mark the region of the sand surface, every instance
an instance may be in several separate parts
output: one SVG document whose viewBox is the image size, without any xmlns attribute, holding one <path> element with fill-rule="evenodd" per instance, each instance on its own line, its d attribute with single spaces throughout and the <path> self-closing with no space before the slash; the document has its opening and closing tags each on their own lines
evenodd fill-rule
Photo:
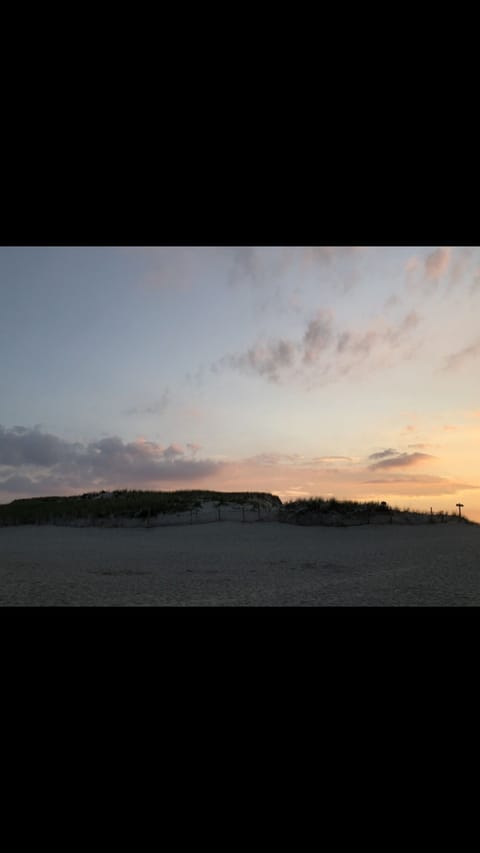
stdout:
<svg viewBox="0 0 480 853">
<path fill-rule="evenodd" d="M 274 522 L 247 524 L 226 521 L 203 525 L 118 529 L 24 526 L 0 528 L 0 606 L 231 606 L 480 606 L 480 527 L 461 524 L 409 526 L 368 526 L 345 528 L 301 527 Z"/>
</svg>

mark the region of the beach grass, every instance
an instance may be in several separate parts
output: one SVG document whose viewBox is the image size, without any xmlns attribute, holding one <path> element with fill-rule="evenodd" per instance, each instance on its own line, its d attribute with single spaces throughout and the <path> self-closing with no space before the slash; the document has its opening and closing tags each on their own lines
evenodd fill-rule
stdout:
<svg viewBox="0 0 480 853">
<path fill-rule="evenodd" d="M 95 521 L 112 517 L 146 519 L 161 514 L 172 514 L 185 512 L 200 508 L 204 502 L 212 502 L 219 506 L 229 503 L 250 506 L 254 508 L 281 507 L 281 502 L 279 498 L 268 493 L 258 492 L 222 492 L 205 490 L 153 491 L 121 489 L 123 490 L 91 492 L 73 496 L 53 496 L 14 500 L 8 504 L 0 506 L 0 525 L 4 526 L 22 524 L 43 524 L 67 522 L 80 519 Z"/>
</svg>

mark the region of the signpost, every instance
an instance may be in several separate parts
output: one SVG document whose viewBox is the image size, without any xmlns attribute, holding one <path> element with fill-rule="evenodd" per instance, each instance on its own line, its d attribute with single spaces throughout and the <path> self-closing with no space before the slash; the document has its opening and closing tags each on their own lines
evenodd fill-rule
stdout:
<svg viewBox="0 0 480 853">
<path fill-rule="evenodd" d="M 464 505 L 461 503 L 457 503 L 456 506 L 457 506 L 459 511 L 458 516 L 460 519 L 461 517 L 461 507 L 462 509 Z"/>
</svg>

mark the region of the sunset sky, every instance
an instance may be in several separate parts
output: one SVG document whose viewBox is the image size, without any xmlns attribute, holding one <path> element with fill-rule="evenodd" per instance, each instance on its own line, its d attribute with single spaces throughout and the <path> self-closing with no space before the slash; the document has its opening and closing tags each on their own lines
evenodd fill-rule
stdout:
<svg viewBox="0 0 480 853">
<path fill-rule="evenodd" d="M 151 247 L 0 248 L 0 502 L 37 495 L 71 494 L 109 488 L 260 490 L 278 494 L 283 500 L 310 495 L 386 500 L 396 506 L 454 511 L 460 501 L 466 515 L 480 523 L 480 247 Z"/>
</svg>

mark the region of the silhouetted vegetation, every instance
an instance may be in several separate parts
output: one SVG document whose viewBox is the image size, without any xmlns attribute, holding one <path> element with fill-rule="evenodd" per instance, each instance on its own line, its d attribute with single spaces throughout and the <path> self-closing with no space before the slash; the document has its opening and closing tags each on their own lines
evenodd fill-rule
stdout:
<svg viewBox="0 0 480 853">
<path fill-rule="evenodd" d="M 26 499 L 18 499 L 6 505 L 0 505 L 0 525 L 35 524 L 59 524 L 81 519 L 89 520 L 93 523 L 101 519 L 116 518 L 128 518 L 147 519 L 162 513 L 178 513 L 200 508 L 203 501 L 213 501 L 218 507 L 228 502 L 251 506 L 256 508 L 282 506 L 279 498 L 268 493 L 254 492 L 221 492 L 205 490 L 189 490 L 168 492 L 156 491 L 126 490 L 91 492 L 69 497 L 54 496 Z"/>
<path fill-rule="evenodd" d="M 280 498 L 269 493 L 257 492 L 222 492 L 206 490 L 153 491 L 122 489 L 109 492 L 90 492 L 75 496 L 54 496 L 15 500 L 9 504 L 0 505 L 0 526 L 28 524 L 67 524 L 82 521 L 86 524 L 101 524 L 109 519 L 137 519 L 148 524 L 148 520 L 162 514 L 172 514 L 198 511 L 206 501 L 220 510 L 226 504 L 236 504 L 245 508 L 253 508 L 269 514 L 269 510 L 278 510 L 278 520 L 287 523 L 311 525 L 348 526 L 359 524 L 397 523 L 401 524 L 440 523 L 454 520 L 469 524 L 473 523 L 464 515 L 459 519 L 457 513 L 415 511 L 408 508 L 390 507 L 385 501 L 371 501 L 363 502 L 330 498 L 315 497 L 292 500 L 282 504 Z"/>
<path fill-rule="evenodd" d="M 339 500 L 335 498 L 310 497 L 288 501 L 283 506 L 279 516 L 280 520 L 289 523 L 312 525 L 350 526 L 357 524 L 384 523 L 401 523 L 405 524 L 426 523 L 440 523 L 455 520 L 471 524 L 470 520 L 463 515 L 460 520 L 455 513 L 418 511 L 408 508 L 391 507 L 384 501 L 370 501 L 362 502 L 351 500 Z"/>
</svg>

